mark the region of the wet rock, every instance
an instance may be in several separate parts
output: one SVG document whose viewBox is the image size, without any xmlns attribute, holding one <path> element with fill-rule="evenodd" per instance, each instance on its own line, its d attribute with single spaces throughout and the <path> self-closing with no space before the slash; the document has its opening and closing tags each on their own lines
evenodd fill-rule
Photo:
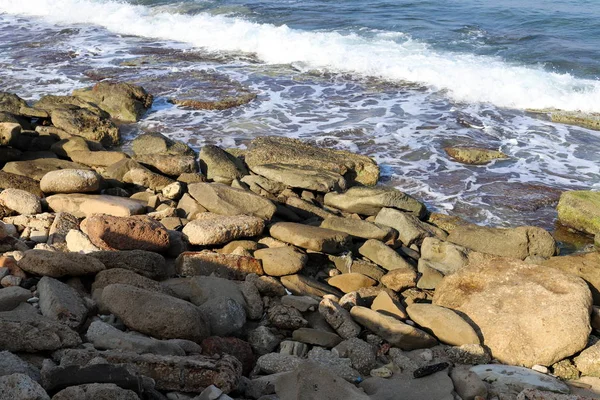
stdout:
<svg viewBox="0 0 600 400">
<path fill-rule="evenodd" d="M 480 340 L 473 328 L 462 318 L 456 313 L 449 309 L 431 304 L 421 303 L 417 303 L 407 306 L 406 311 L 411 319 L 425 330 L 432 333 L 442 342 L 450 345 L 457 346 L 468 344 L 479 344 Z"/>
<path fill-rule="evenodd" d="M 103 214 L 121 217 L 125 217 L 140 214 L 145 210 L 145 205 L 138 201 L 116 196 L 104 195 L 74 194 L 58 194 L 50 196 L 46 198 L 49 208 L 55 212 L 67 212 L 78 218 L 82 218 L 94 214 Z"/>
<path fill-rule="evenodd" d="M 469 319 L 476 326 L 484 339 L 484 345 L 490 348 L 494 357 L 500 361 L 508 364 L 530 366 L 537 364 L 550 365 L 581 350 L 586 344 L 590 330 L 589 315 L 591 308 L 591 295 L 584 281 L 572 275 L 566 274 L 554 269 L 524 263 L 516 260 L 497 259 L 466 267 L 454 274 L 446 277 L 436 289 L 434 303 L 457 311 Z M 531 315 L 539 316 L 534 320 L 530 319 Z"/>
<path fill-rule="evenodd" d="M 245 156 L 245 161 L 251 169 L 261 165 L 277 163 L 283 160 L 287 163 L 315 168 L 336 173 L 343 176 L 351 183 L 355 182 L 367 185 L 375 185 L 379 178 L 379 169 L 373 160 L 367 157 L 340 150 L 325 149 L 313 146 L 300 140 L 281 137 L 261 137 L 252 141 Z"/>
<path fill-rule="evenodd" d="M 0 171 L 0 189 L 14 188 L 17 189 L 24 190 L 37 196 L 41 198 L 45 195 L 41 190 L 38 182 L 30 177 L 17 174 L 10 173 L 5 171 Z"/>
<path fill-rule="evenodd" d="M 243 176 L 248 175 L 248 171 L 240 160 L 219 147 L 212 145 L 204 145 L 201 150 L 199 157 L 201 170 L 206 177 L 217 182 L 227 184 L 236 179 L 241 179 Z"/>
<path fill-rule="evenodd" d="M 102 271 L 106 268 L 101 262 L 90 256 L 76 253 L 59 253 L 43 250 L 31 250 L 26 252 L 22 259 L 19 261 L 18 266 L 25 271 L 32 274 L 57 278 L 65 276 L 78 276 L 92 274 Z"/>
<path fill-rule="evenodd" d="M 140 86 L 133 85 L 128 83 L 120 83 L 104 81 L 98 83 L 90 88 L 79 89 L 72 92 L 74 96 L 94 104 L 106 112 L 114 119 L 126 122 L 137 122 L 151 106 L 153 101 L 153 96 L 149 94 Z"/>
<path fill-rule="evenodd" d="M 375 219 L 376 223 L 394 228 L 395 230 L 399 232 L 398 239 L 407 247 L 413 244 L 421 245 L 422 241 L 426 238 L 435 236 L 446 239 L 447 234 L 438 228 L 421 221 L 416 217 L 401 211 L 389 208 L 383 208 L 378 213 Z"/>
<path fill-rule="evenodd" d="M 231 216 L 238 215 L 251 215 L 268 220 L 272 218 L 276 210 L 275 205 L 270 201 L 249 191 L 230 187 L 222 184 L 214 183 L 196 183 L 188 186 L 189 194 L 203 207 L 209 211 L 218 214 Z"/>
<path fill-rule="evenodd" d="M 90 253 L 90 256 L 98 260 L 108 269 L 116 268 L 129 270 L 151 279 L 158 280 L 164 280 L 169 274 L 165 259 L 164 257 L 157 253 L 141 250 L 132 250 L 130 251 L 103 251 Z"/>
<path fill-rule="evenodd" d="M 28 305 L 23 305 L 14 310 L 5 312 L 0 312 L 0 331 L 3 333 L 0 336 L 0 348 L 13 352 L 26 352 L 53 351 L 61 348 L 78 346 L 81 342 L 79 335 L 64 324 L 55 321 L 38 314 L 33 308 Z"/>
<path fill-rule="evenodd" d="M 48 276 L 44 276 L 37 284 L 37 288 L 39 299 L 39 306 L 40 310 L 44 316 L 62 323 L 77 331 L 85 322 L 88 314 L 88 310 L 82 298 L 74 288 Z"/>
<path fill-rule="evenodd" d="M 361 328 L 352 318 L 349 312 L 337 303 L 325 297 L 319 304 L 319 313 L 324 317 L 327 322 L 342 338 L 347 339 L 356 337 L 360 334 Z"/>
<path fill-rule="evenodd" d="M 432 336 L 418 329 L 404 323 L 393 317 L 382 314 L 364 307 L 357 306 L 352 308 L 351 313 L 352 317 L 359 323 L 389 342 L 391 345 L 396 346 L 404 350 L 410 350 L 435 346 L 437 342 Z"/>
<path fill-rule="evenodd" d="M 96 113 L 84 108 L 57 108 L 51 111 L 52 124 L 56 127 L 63 130 L 72 135 L 81 136 L 88 140 L 99 142 L 106 146 L 114 146 L 119 144 L 121 138 L 118 127 L 110 120 Z"/>
<path fill-rule="evenodd" d="M 165 339 L 178 338 L 191 340 L 199 343 L 208 336 L 209 327 L 203 315 L 197 307 L 185 301 L 167 295 L 149 291 L 122 284 L 114 284 L 105 287 L 102 293 L 102 301 L 110 311 L 122 320 L 129 328 L 156 337 Z M 155 315 L 160 315 L 160 319 L 156 319 Z"/>
<path fill-rule="evenodd" d="M 551 111 L 550 116 L 552 121 L 572 125 L 581 126 L 585 128 L 596 130 L 600 130 L 600 117 L 598 114 L 581 112 L 579 111 L 560 111 Z"/>
<path fill-rule="evenodd" d="M 20 115 L 20 109 L 23 107 L 28 107 L 27 102 L 15 94 L 7 92 L 0 92 L 0 111 L 5 112 L 16 115 Z"/>
<path fill-rule="evenodd" d="M 0 312 L 9 311 L 15 309 L 18 305 L 27 301 L 32 295 L 31 291 L 17 286 L 12 286 L 0 290 Z"/>
<path fill-rule="evenodd" d="M 327 229 L 294 223 L 281 222 L 273 225 L 270 229 L 271 236 L 277 239 L 294 245 L 301 248 L 333 254 L 339 253 L 347 249 L 351 242 L 351 239 L 349 235 L 341 232 Z"/>
<path fill-rule="evenodd" d="M 136 156 L 142 155 L 153 154 L 184 155 L 191 156 L 195 155 L 194 151 L 186 144 L 182 142 L 172 140 L 161 134 L 156 132 L 146 133 L 137 136 L 132 142 L 132 150 Z"/>
<path fill-rule="evenodd" d="M 151 338 L 137 334 L 123 332 L 104 322 L 98 320 L 91 323 L 86 333 L 86 338 L 96 349 L 103 350 L 117 350 L 127 352 L 133 352 L 139 354 L 144 354 L 148 353 L 160 355 L 171 355 L 182 356 L 186 354 L 177 344 Z"/>
<path fill-rule="evenodd" d="M 569 227 L 592 235 L 600 232 L 600 193 L 591 191 L 569 191 L 562 194 L 557 208 L 559 221 L 564 225 Z"/>
<path fill-rule="evenodd" d="M 390 271 L 398 269 L 405 269 L 412 270 L 415 268 L 395 251 L 379 240 L 369 239 L 358 249 L 358 252 L 386 270 Z"/>
<path fill-rule="evenodd" d="M 443 149 L 452 159 L 460 163 L 476 165 L 485 165 L 497 159 L 508 159 L 509 157 L 505 154 L 499 151 L 481 148 L 471 147 L 447 147 Z"/>
<path fill-rule="evenodd" d="M 376 187 L 372 188 L 364 187 L 353 187 L 342 193 L 329 193 L 325 195 L 325 204 L 347 212 L 365 215 L 377 215 L 382 208 L 394 208 L 401 211 L 412 214 L 418 218 L 424 218 L 426 211 L 425 205 L 408 195 L 391 187 Z"/>
<path fill-rule="evenodd" d="M 110 383 L 98 384 L 97 383 L 84 385 L 72 386 L 62 390 L 53 396 L 52 400 L 69 400 L 73 399 L 84 400 L 139 400 L 140 398 L 134 391 L 121 388 L 115 384 Z"/>
<path fill-rule="evenodd" d="M 0 393 L 2 399 L 36 400 L 50 400 L 50 398 L 41 386 L 27 375 L 18 373 L 16 374 L 8 375 L 0 377 L 0 387 L 2 390 Z"/>
<path fill-rule="evenodd" d="M 184 252 L 176 259 L 176 270 L 178 274 L 185 276 L 208 276 L 214 274 L 215 276 L 227 279 L 242 280 L 249 274 L 254 273 L 258 275 L 262 275 L 263 271 L 259 260 L 251 257 L 228 254 L 221 254 L 209 251 L 203 251 L 201 252 Z"/>
<path fill-rule="evenodd" d="M 365 275 L 358 273 L 348 273 L 346 274 L 340 274 L 332 277 L 328 279 L 328 284 L 339 289 L 343 292 L 348 293 L 356 291 L 362 288 L 374 286 L 377 282 L 373 279 Z"/>
<path fill-rule="evenodd" d="M 0 193 L 0 204 L 9 209 L 21 215 L 34 215 L 42 212 L 41 202 L 39 197 L 31 193 L 24 190 L 11 188 L 5 189 Z"/>
<path fill-rule="evenodd" d="M 187 237 L 190 243 L 196 245 L 204 245 L 202 246 L 224 244 L 240 238 L 257 236 L 262 233 L 264 226 L 264 221 L 260 218 L 245 215 L 231 216 L 225 216 L 215 215 L 205 219 L 198 219 L 190 222 L 184 227 L 183 232 Z"/>
<path fill-rule="evenodd" d="M 261 249 L 255 251 L 253 256 L 262 261 L 262 264 L 265 274 L 272 276 L 282 276 L 295 274 L 301 271 L 306 265 L 308 261 L 308 256 L 305 254 L 290 246 L 285 247 Z"/>
<path fill-rule="evenodd" d="M 464 226 L 458 227 L 452 231 L 448 237 L 448 241 L 473 250 L 483 253 L 506 257 L 517 258 L 522 260 L 530 256 L 535 256 L 550 257 L 556 254 L 556 244 L 552 236 L 548 232 L 541 228 L 528 226 L 519 227 L 512 229 L 483 227 L 472 225 L 474 226 Z"/>
</svg>

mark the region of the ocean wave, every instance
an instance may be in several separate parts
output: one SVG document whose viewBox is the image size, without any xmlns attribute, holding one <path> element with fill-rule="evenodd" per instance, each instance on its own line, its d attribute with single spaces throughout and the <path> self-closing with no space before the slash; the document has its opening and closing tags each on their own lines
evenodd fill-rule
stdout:
<svg viewBox="0 0 600 400">
<path fill-rule="evenodd" d="M 472 103 L 491 103 L 499 107 L 524 109 L 529 108 L 553 108 L 594 112 L 600 112 L 600 81 L 580 79 L 568 74 L 562 74 L 545 71 L 541 66 L 527 66 L 512 64 L 495 57 L 437 51 L 425 43 L 382 34 L 367 38 L 358 33 L 316 32 L 297 30 L 284 26 L 256 23 L 238 18 L 201 13 L 194 15 L 181 14 L 161 7 L 157 9 L 141 5 L 133 5 L 122 2 L 105 0 L 29 0 L 22 2 L 11 0 L 0 0 L 0 13 L 38 17 L 55 24 L 91 24 L 101 26 L 115 33 L 178 41 L 215 51 L 236 51 L 254 53 L 266 63 L 303 65 L 308 69 L 319 69 L 381 78 L 396 81 L 407 81 L 423 84 L 435 90 L 444 90 L 454 101 Z"/>
</svg>

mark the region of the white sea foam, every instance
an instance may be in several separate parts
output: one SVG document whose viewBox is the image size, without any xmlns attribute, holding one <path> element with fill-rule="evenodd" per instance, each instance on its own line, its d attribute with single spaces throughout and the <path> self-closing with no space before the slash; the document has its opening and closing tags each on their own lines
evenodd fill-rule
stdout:
<svg viewBox="0 0 600 400">
<path fill-rule="evenodd" d="M 309 69 L 324 69 L 336 72 L 346 72 L 398 81 L 408 81 L 424 84 L 436 90 L 446 90 L 452 99 L 462 102 L 485 102 L 508 108 L 558 108 L 567 110 L 600 111 L 600 81 L 579 79 L 567 74 L 552 73 L 537 67 L 515 65 L 493 57 L 435 51 L 426 44 L 409 39 L 403 40 L 383 33 L 372 38 L 364 38 L 357 34 L 342 34 L 334 32 L 310 32 L 291 29 L 286 26 L 253 23 L 242 19 L 208 14 L 186 15 L 168 11 L 164 8 L 156 9 L 109 0 L 0 0 L 0 12 L 18 15 L 37 16 L 56 24 L 69 24 L 78 23 L 99 25 L 117 33 L 179 41 L 217 51 L 237 51 L 254 53 L 266 63 L 294 63 Z"/>
</svg>

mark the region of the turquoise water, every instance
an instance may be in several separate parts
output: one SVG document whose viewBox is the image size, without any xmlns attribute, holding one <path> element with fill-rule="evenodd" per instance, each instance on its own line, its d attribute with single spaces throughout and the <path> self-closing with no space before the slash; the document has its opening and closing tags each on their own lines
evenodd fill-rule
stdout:
<svg viewBox="0 0 600 400">
<path fill-rule="evenodd" d="M 547 116 L 529 113 L 528 109 L 552 108 L 600 112 L 600 1 L 539 0 L 534 3 L 511 0 L 360 1 L 356 0 L 283 1 L 55 0 L 0 1 L 0 86 L 32 101 L 47 93 L 65 94 L 104 78 L 136 81 L 150 88 L 158 99 L 149 114 L 137 124 L 123 127 L 128 139 L 140 132 L 157 130 L 198 147 L 206 143 L 243 148 L 254 136 L 267 134 L 302 138 L 372 156 L 382 165 L 382 181 L 424 199 L 432 209 L 456 214 L 476 222 L 503 226 L 530 224 L 554 228 L 556 194 L 565 189 L 600 189 L 600 132 L 550 122 Z M 170 104 L 166 99 L 198 86 L 196 73 L 207 71 L 238 81 L 259 96 L 250 104 L 226 111 L 189 111 Z M 478 167 L 462 165 L 449 159 L 442 148 L 451 145 L 472 145 L 501 150 L 512 159 Z"/>
</svg>

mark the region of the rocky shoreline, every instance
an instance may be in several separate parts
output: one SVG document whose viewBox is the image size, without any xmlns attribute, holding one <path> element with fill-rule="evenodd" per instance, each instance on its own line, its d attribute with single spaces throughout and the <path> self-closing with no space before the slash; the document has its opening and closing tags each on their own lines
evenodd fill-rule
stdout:
<svg viewBox="0 0 600 400">
<path fill-rule="evenodd" d="M 510 229 L 477 226 L 455 217 L 430 212 L 422 202 L 394 188 L 378 186 L 379 166 L 368 157 L 287 138 L 257 137 L 245 151 L 204 145 L 199 154 L 185 144 L 156 133 L 144 133 L 132 141 L 130 154 L 110 148 L 120 143 L 120 124 L 138 121 L 152 104 L 152 96 L 137 85 L 103 82 L 68 96 L 45 96 L 31 105 L 12 93 L 0 93 L 0 249 L 0 399 L 222 399 L 458 399 L 581 400 L 600 396 L 600 254 L 595 247 L 578 254 L 560 255 L 554 237 L 543 229 L 529 225 Z M 600 239 L 600 193 L 588 191 L 563 192 L 557 209 L 561 224 Z M 454 159 L 480 164 L 505 155 L 480 149 L 446 149 Z"/>
</svg>

